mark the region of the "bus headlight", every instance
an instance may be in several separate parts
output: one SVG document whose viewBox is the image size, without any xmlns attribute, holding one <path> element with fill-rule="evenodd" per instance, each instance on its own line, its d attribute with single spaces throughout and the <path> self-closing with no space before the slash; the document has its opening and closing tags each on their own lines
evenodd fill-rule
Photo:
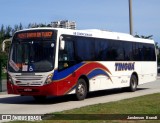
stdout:
<svg viewBox="0 0 160 123">
<path fill-rule="evenodd" d="M 12 84 L 14 84 L 12 79 L 10 75 L 8 73 L 7 77 L 7 81 Z"/>
<path fill-rule="evenodd" d="M 53 74 L 49 74 L 45 82 L 45 84 L 50 84 L 52 81 Z"/>
</svg>

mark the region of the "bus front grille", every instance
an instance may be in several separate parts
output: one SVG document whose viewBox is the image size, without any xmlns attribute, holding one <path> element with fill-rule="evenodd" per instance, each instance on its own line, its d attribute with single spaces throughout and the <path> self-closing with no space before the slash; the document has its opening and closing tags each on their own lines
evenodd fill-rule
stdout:
<svg viewBox="0 0 160 123">
<path fill-rule="evenodd" d="M 44 79 L 45 78 L 41 75 L 36 75 L 28 76 L 24 75 L 26 76 L 22 75 L 17 75 L 13 77 L 14 83 L 19 86 L 39 86 L 43 85 Z"/>
</svg>

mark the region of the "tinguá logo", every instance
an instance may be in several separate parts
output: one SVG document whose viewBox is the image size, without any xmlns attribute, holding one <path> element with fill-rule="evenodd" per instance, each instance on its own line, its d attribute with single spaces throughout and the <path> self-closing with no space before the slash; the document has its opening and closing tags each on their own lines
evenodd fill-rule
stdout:
<svg viewBox="0 0 160 123">
<path fill-rule="evenodd" d="M 134 66 L 135 66 L 135 62 L 131 63 L 115 63 L 115 71 L 128 71 L 126 70 L 130 71 L 135 69 Z"/>
</svg>

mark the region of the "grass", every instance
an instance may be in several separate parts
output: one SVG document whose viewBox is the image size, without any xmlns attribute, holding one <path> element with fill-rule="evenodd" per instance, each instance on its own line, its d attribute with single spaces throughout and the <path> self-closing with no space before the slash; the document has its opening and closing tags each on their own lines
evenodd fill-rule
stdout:
<svg viewBox="0 0 160 123">
<path fill-rule="evenodd" d="M 154 94 L 138 97 L 130 99 L 127 99 L 119 101 L 102 104 L 98 104 L 84 107 L 66 111 L 53 113 L 50 115 L 53 116 L 47 119 L 49 120 L 39 121 L 37 122 L 40 123 L 53 123 L 51 122 L 58 123 L 109 123 L 122 123 L 127 122 L 132 123 L 137 122 L 146 123 L 155 122 L 159 122 L 159 120 L 118 120 L 104 120 L 106 119 L 98 120 L 93 120 L 91 119 L 95 119 L 97 114 L 98 118 L 99 117 L 105 114 L 116 114 L 120 115 L 122 114 L 126 114 L 126 116 L 130 114 L 136 115 L 141 114 L 145 116 L 150 115 L 158 115 L 160 118 L 160 93 L 155 93 L 157 94 Z M 66 120 L 69 115 L 69 118 L 73 119 L 73 117 L 77 116 L 82 120 Z M 64 120 L 55 120 L 55 116 L 56 116 L 63 119 Z M 83 120 L 87 117 L 88 117 L 88 119 L 87 120 Z M 89 116 L 95 116 L 95 117 L 93 117 L 89 118 Z"/>
<path fill-rule="evenodd" d="M 156 93 L 158 94 L 155 94 L 144 96 L 124 100 L 113 102 L 103 104 L 99 104 L 85 107 L 77 109 L 66 111 L 61 112 L 59 113 L 66 114 L 99 114 L 160 114 L 160 93 Z"/>
</svg>

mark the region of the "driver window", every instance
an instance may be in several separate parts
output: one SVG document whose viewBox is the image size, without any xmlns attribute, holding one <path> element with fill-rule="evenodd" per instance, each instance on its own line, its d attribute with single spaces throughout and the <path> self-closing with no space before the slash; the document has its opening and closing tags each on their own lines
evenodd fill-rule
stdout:
<svg viewBox="0 0 160 123">
<path fill-rule="evenodd" d="M 74 50 L 73 41 L 70 36 L 66 37 L 68 36 L 63 36 L 63 40 L 65 41 L 65 45 L 63 50 L 62 51 L 59 47 L 59 59 L 58 66 L 58 70 L 62 70 L 67 68 L 73 66 L 75 62 L 73 61 L 75 61 L 74 56 Z"/>
</svg>

